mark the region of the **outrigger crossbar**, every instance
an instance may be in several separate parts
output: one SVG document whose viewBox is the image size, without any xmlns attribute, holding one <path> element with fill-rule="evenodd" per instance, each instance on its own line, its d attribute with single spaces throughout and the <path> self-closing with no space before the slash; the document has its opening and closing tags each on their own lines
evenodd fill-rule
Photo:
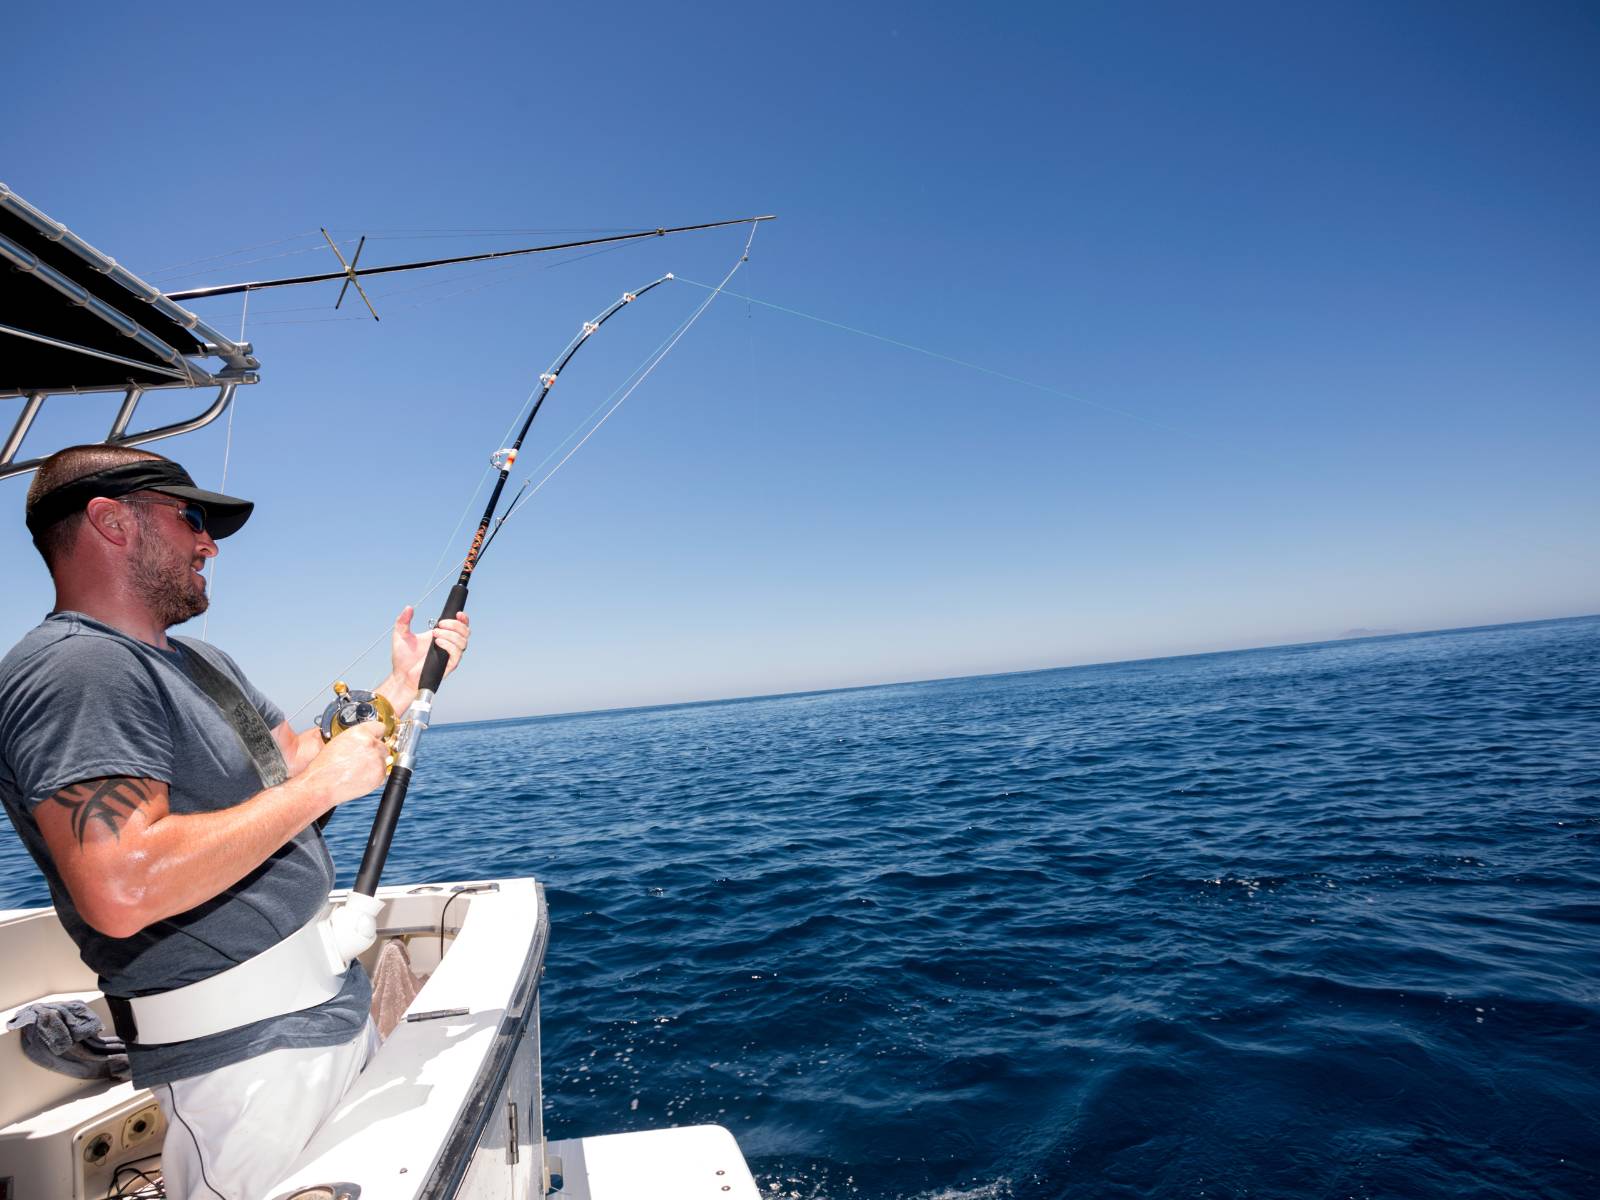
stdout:
<svg viewBox="0 0 1600 1200">
<path fill-rule="evenodd" d="M 348 266 L 345 270 L 293 277 L 216 286 L 169 293 L 168 298 L 173 301 L 198 299 L 337 280 L 352 282 L 359 278 L 573 249 L 767 221 L 776 218 L 772 214 L 675 227 L 667 227 L 569 242 L 359 269 Z"/>
<path fill-rule="evenodd" d="M 356 250 L 349 261 L 346 261 L 325 226 L 321 232 L 332 251 L 339 260 L 344 269 L 345 279 L 334 307 L 339 309 L 350 286 L 354 286 L 375 321 L 381 321 L 375 309 L 360 283 L 356 269 L 366 239 L 364 234 L 360 239 Z"/>
</svg>

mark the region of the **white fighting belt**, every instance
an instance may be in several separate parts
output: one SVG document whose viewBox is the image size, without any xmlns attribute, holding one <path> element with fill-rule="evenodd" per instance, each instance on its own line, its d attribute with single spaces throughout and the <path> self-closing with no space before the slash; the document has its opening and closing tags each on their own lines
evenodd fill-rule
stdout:
<svg viewBox="0 0 1600 1200">
<path fill-rule="evenodd" d="M 137 1029 L 135 1043 L 142 1046 L 169 1044 L 209 1036 L 272 1017 L 314 1008 L 340 994 L 349 963 L 376 940 L 376 915 L 384 905 L 376 898 L 352 892 L 340 908 L 329 910 L 277 944 L 247 960 L 202 981 L 162 993 L 127 999 Z"/>
</svg>

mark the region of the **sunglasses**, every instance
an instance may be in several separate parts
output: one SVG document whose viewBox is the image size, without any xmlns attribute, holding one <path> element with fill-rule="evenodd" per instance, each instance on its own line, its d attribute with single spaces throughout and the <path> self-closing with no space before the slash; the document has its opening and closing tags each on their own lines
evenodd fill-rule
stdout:
<svg viewBox="0 0 1600 1200">
<path fill-rule="evenodd" d="M 149 499 L 123 499 L 119 503 L 175 508 L 194 533 L 202 534 L 207 532 L 207 513 L 203 506 L 191 501 L 181 501 L 171 502 Z"/>
</svg>

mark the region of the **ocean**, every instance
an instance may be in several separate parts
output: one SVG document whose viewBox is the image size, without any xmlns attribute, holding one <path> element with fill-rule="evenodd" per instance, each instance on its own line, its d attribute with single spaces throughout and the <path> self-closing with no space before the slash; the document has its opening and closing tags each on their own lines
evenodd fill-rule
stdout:
<svg viewBox="0 0 1600 1200">
<path fill-rule="evenodd" d="M 551 1138 L 715 1121 L 733 1129 L 766 1196 L 806 1200 L 1044 1200 L 1058 1198 L 1597 1197 L 1600 1181 L 1600 617 L 705 704 L 439 727 L 429 733 L 385 882 L 533 874 L 545 883 L 554 927 L 542 994 L 547 1135 Z M 12 836 L 0 836 L 0 906 L 43 902 L 43 889 Z M 342 810 L 329 832 L 348 883 L 373 802 Z"/>
</svg>

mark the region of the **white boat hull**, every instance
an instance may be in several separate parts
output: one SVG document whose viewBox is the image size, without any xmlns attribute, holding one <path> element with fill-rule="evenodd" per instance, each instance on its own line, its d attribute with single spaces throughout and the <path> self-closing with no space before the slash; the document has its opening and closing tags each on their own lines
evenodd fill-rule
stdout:
<svg viewBox="0 0 1600 1200">
<path fill-rule="evenodd" d="M 382 888 L 379 943 L 362 959 L 370 971 L 385 941 L 400 940 L 426 982 L 344 1100 L 268 1196 L 236 1200 L 532 1200 L 548 1195 L 568 1200 L 757 1200 L 759 1193 L 731 1134 L 717 1126 L 666 1129 L 544 1143 L 537 996 L 550 929 L 541 887 L 530 878 L 488 882 Z M 18 1033 L 0 1033 L 0 1200 L 97 1200 L 111 1193 L 113 1178 L 151 1167 L 165 1129 L 150 1095 L 127 1084 L 86 1083 L 48 1072 L 23 1058 Z M 9 965 L 0 993 L 0 1018 L 42 997 L 84 999 L 110 1023 L 92 974 L 82 965 L 51 910 L 0 914 L 0 959 Z"/>
</svg>

